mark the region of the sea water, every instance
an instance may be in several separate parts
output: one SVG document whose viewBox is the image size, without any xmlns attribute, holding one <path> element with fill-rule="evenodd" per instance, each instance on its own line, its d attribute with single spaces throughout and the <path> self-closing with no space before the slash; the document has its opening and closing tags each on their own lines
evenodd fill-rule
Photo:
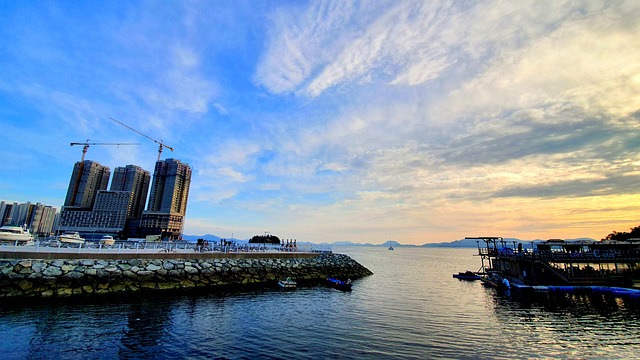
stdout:
<svg viewBox="0 0 640 360">
<path fill-rule="evenodd" d="M 352 292 L 343 292 L 323 286 L 301 287 L 295 290 L 281 290 L 276 287 L 233 292 L 163 293 L 110 298 L 55 301 L 44 300 L 27 304 L 0 305 L 0 352 L 3 359 L 177 359 L 417 359 L 614 358 L 627 359 L 640 357 L 640 300 L 611 294 L 583 295 L 568 293 L 536 294 L 500 293 L 476 283 L 451 278 L 454 272 L 479 269 L 480 261 L 474 249 L 397 247 L 393 252 L 384 247 L 333 247 L 334 252 L 347 254 L 372 271 L 374 275 L 354 281 Z"/>
</svg>

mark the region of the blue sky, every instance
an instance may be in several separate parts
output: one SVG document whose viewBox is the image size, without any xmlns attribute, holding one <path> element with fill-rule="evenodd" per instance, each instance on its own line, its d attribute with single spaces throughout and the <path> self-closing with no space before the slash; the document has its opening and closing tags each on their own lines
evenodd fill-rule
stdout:
<svg viewBox="0 0 640 360">
<path fill-rule="evenodd" d="M 454 240 L 467 236 L 500 236 L 533 239 L 584 237 L 601 238 L 613 230 L 624 231 L 639 224 L 640 202 L 640 4 L 636 1 L 343 1 L 119 1 L 89 2 L 5 1 L 0 8 L 0 174 L 0 199 L 62 206 L 73 165 L 81 157 L 82 146 L 69 146 L 69 142 L 138 142 L 139 146 L 90 146 L 86 157 L 112 168 L 134 163 L 152 172 L 157 155 L 157 144 L 109 120 L 111 116 L 176 149 L 162 154 L 189 163 L 194 170 L 184 233 L 244 237 L 265 233 L 312 242 L 345 240 L 378 243 L 391 239 L 411 245 Z"/>
</svg>

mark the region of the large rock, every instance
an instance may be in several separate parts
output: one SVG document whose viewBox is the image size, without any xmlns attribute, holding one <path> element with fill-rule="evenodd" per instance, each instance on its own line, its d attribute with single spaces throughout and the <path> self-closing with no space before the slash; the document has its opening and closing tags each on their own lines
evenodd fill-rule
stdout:
<svg viewBox="0 0 640 360">
<path fill-rule="evenodd" d="M 346 255 L 332 254 L 325 254 L 314 257 L 288 258 L 226 258 L 204 259 L 160 259 L 148 260 L 142 259 L 120 260 L 65 260 L 61 259 L 49 260 L 0 260 L 0 298 L 15 298 L 32 296 L 41 297 L 59 297 L 129 292 L 135 292 L 141 290 L 151 290 L 155 291 L 201 287 L 217 287 L 231 285 L 273 284 L 279 279 L 289 276 L 301 280 L 310 281 L 322 281 L 329 276 L 356 278 L 371 275 L 370 271 Z"/>
<path fill-rule="evenodd" d="M 49 266 L 43 271 L 43 275 L 47 276 L 54 277 L 62 275 L 62 270 L 58 267 L 53 266 Z"/>
</svg>

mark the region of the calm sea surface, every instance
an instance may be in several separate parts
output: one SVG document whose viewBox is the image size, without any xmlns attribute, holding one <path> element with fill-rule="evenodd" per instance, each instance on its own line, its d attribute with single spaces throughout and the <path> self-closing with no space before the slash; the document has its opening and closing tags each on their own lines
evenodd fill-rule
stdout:
<svg viewBox="0 0 640 360">
<path fill-rule="evenodd" d="M 454 272 L 479 269 L 480 263 L 474 249 L 445 249 L 399 248 L 392 252 L 383 247 L 334 247 L 334 252 L 347 254 L 375 273 L 371 276 L 354 282 L 353 292 L 347 293 L 320 286 L 287 291 L 269 289 L 217 294 L 201 294 L 146 296 L 107 302 L 102 300 L 0 306 L 0 358 L 5 359 L 104 359 L 127 358 L 162 359 L 170 358 L 213 359 L 412 359 L 457 358 L 480 359 L 515 358 L 611 358 L 628 359 L 640 357 L 640 300 L 603 295 L 591 296 L 566 294 L 526 296 L 499 294 L 477 282 L 465 282 L 451 278 Z"/>
</svg>

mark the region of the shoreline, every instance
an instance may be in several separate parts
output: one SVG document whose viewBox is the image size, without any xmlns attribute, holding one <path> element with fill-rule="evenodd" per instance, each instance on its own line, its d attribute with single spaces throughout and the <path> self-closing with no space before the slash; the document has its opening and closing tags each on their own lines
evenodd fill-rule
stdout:
<svg viewBox="0 0 640 360">
<path fill-rule="evenodd" d="M 75 253 L 25 252 L 0 252 L 0 300 L 15 300 L 27 298 L 63 298 L 113 294 L 129 294 L 143 292 L 182 291 L 189 289 L 202 289 L 217 290 L 232 287 L 276 286 L 278 280 L 290 277 L 302 283 L 321 282 L 331 277 L 356 279 L 372 275 L 371 271 L 346 255 L 329 253 L 279 252 L 215 253 L 183 252 L 156 253 L 106 253 L 98 254 L 76 251 Z M 97 255 L 109 257 L 99 259 Z"/>
</svg>

